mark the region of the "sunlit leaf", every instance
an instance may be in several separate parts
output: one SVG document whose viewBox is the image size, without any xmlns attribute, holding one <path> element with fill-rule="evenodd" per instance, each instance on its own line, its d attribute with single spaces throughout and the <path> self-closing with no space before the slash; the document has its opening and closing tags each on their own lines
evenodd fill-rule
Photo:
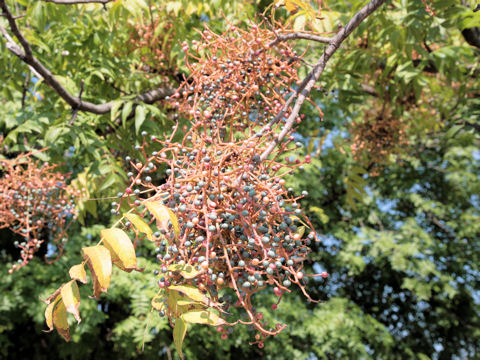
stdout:
<svg viewBox="0 0 480 360">
<path fill-rule="evenodd" d="M 167 267 L 169 271 L 179 272 L 182 276 L 183 278 L 188 279 L 192 279 L 204 272 L 201 270 L 196 270 L 194 266 L 193 265 L 185 264 L 174 264 Z"/>
<path fill-rule="evenodd" d="M 157 295 L 152 299 L 151 304 L 154 309 L 158 311 L 165 311 L 166 309 L 165 297 L 162 295 Z"/>
<path fill-rule="evenodd" d="M 166 231 L 170 230 L 168 226 L 169 221 L 171 222 L 176 238 L 178 238 L 180 230 L 177 217 L 169 208 L 164 205 L 159 201 L 149 201 L 144 203 L 147 208 L 157 221 L 157 227 Z"/>
<path fill-rule="evenodd" d="M 181 316 L 186 322 L 202 324 L 217 326 L 220 325 L 225 324 L 225 321 L 218 316 L 218 315 L 213 312 L 209 310 L 193 310 L 195 311 L 184 312 Z"/>
<path fill-rule="evenodd" d="M 84 264 L 79 264 L 72 266 L 69 271 L 69 274 L 72 280 L 77 280 L 85 284 L 87 283 L 87 279 L 86 272 L 84 266 Z"/>
<path fill-rule="evenodd" d="M 111 257 L 110 253 L 107 248 L 101 245 L 83 248 L 82 249 L 83 255 L 92 274 L 93 283 L 94 291 L 94 297 L 98 298 L 102 292 L 107 292 L 110 282 L 112 270 L 112 264 Z"/>
<path fill-rule="evenodd" d="M 79 312 L 80 296 L 79 290 L 77 284 L 75 280 L 72 280 L 61 287 L 61 296 L 67 312 L 69 312 L 74 315 L 75 318 L 79 323 L 81 320 Z"/>
<path fill-rule="evenodd" d="M 126 233 L 122 230 L 118 228 L 111 228 L 109 229 L 102 229 L 101 234 L 105 247 L 110 251 L 113 263 L 123 270 L 129 272 L 133 270 L 138 270 L 135 250 L 132 242 Z"/>
<path fill-rule="evenodd" d="M 175 326 L 173 331 L 173 335 L 175 346 L 179 355 L 182 360 L 183 358 L 182 345 L 184 340 L 187 329 L 187 322 L 181 317 L 180 317 L 175 320 Z"/>
<path fill-rule="evenodd" d="M 123 215 L 134 225 L 134 226 L 138 231 L 144 233 L 150 241 L 153 241 L 153 232 L 149 226 L 139 215 L 131 213 L 127 213 Z"/>
<path fill-rule="evenodd" d="M 189 285 L 174 285 L 169 287 L 169 290 L 178 292 L 189 298 L 198 302 L 200 302 L 206 305 L 210 305 L 214 304 L 213 301 L 204 294 L 197 288 L 193 286 Z"/>
</svg>

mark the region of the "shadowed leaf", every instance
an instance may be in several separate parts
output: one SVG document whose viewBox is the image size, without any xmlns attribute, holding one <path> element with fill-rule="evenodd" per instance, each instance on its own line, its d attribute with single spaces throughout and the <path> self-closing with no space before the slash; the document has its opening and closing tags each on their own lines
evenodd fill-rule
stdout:
<svg viewBox="0 0 480 360">
<path fill-rule="evenodd" d="M 174 341 L 176 349 L 181 359 L 183 359 L 182 345 L 184 340 L 187 329 L 187 325 L 186 321 L 183 320 L 181 316 L 175 320 L 175 326 L 173 332 Z"/>
<path fill-rule="evenodd" d="M 53 324 L 55 328 L 58 332 L 66 341 L 70 341 L 69 328 L 69 326 L 67 320 L 67 312 L 64 304 L 63 301 L 58 301 L 55 306 L 53 310 Z"/>
</svg>

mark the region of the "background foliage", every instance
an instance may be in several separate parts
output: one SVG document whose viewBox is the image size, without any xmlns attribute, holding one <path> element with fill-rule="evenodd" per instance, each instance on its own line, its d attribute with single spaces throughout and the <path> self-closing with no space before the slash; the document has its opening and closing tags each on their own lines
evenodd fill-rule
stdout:
<svg viewBox="0 0 480 360">
<path fill-rule="evenodd" d="M 429 359 L 475 358 L 480 350 L 479 277 L 480 195 L 480 114 L 479 49 L 470 38 L 480 25 L 480 11 L 474 12 L 474 3 L 450 0 L 430 1 L 435 16 L 428 13 L 422 1 L 390 1 L 357 29 L 330 62 L 312 97 L 325 113 L 323 121 L 314 107 L 303 106 L 306 116 L 296 135 L 305 144 L 302 155 L 312 154 L 312 163 L 289 179 L 289 185 L 311 195 L 303 203 L 322 238 L 308 265 L 311 272 L 329 271 L 329 280 L 310 281 L 307 292 L 325 301 L 317 305 L 307 304 L 299 293 L 285 297 L 276 312 L 265 312 L 290 324 L 284 332 L 266 342 L 264 350 L 247 344 L 252 339 L 246 327 L 237 326 L 227 340 L 221 340 L 215 329 L 194 325 L 184 343 L 186 359 L 259 357 L 270 359 L 360 359 L 369 358 L 398 359 L 412 358 Z M 147 245 L 138 249 L 145 273 L 116 273 L 109 293 L 98 301 L 82 301 L 83 322 L 74 330 L 71 343 L 64 343 L 60 336 L 44 334 L 43 304 L 39 302 L 60 285 L 69 267 L 80 261 L 80 248 L 97 242 L 100 230 L 111 222 L 110 200 L 85 201 L 89 198 L 112 196 L 123 189 L 127 170 L 123 158 L 136 153 L 135 146 L 142 143 L 141 131 L 159 135 L 170 130 L 173 116 L 165 107 L 134 102 L 135 95 L 162 86 L 176 87 L 186 74 L 181 42 L 196 39 L 204 24 L 221 33 L 227 20 L 240 26 L 271 5 L 270 1 L 174 1 L 118 0 L 103 7 L 99 5 L 64 6 L 38 1 L 23 0 L 7 4 L 26 16 L 18 21 L 35 53 L 73 94 L 78 94 L 84 80 L 83 99 L 97 103 L 116 101 L 111 113 L 100 116 L 80 111 L 71 125 L 72 109 L 0 42 L 0 105 L 0 132 L 3 136 L 2 157 L 12 157 L 20 151 L 49 146 L 49 150 L 37 156 L 62 165 L 84 197 L 78 200 L 79 222 L 71 228 L 65 255 L 52 265 L 45 265 L 40 257 L 13 275 L 6 276 L 10 263 L 18 258 L 10 232 L 1 230 L 0 243 L 3 274 L 0 284 L 0 352 L 1 358 L 142 359 L 175 357 L 168 322 L 154 314 L 144 330 L 155 288 L 153 249 Z M 325 1 L 318 20 L 300 8 L 289 11 L 280 6 L 275 16 L 289 20 L 296 30 L 334 31 L 364 5 L 365 1 Z M 324 45 L 297 41 L 298 52 L 306 51 L 305 63 L 318 59 Z M 139 26 L 153 24 L 153 43 L 139 43 Z M 273 293 L 261 295 L 266 310 L 272 302 Z M 164 65 L 159 65 L 157 54 L 162 53 Z M 44 247 L 40 255 L 54 250 Z"/>
</svg>

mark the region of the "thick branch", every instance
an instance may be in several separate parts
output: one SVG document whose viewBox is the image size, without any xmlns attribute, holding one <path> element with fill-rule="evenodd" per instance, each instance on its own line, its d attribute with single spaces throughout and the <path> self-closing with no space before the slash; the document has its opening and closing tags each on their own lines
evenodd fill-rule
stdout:
<svg viewBox="0 0 480 360">
<path fill-rule="evenodd" d="M 84 111 L 96 114 L 105 114 L 110 112 L 114 103 L 112 102 L 101 104 L 96 104 L 82 100 L 78 97 L 71 94 L 66 90 L 49 70 L 34 56 L 30 45 L 19 30 L 14 18 L 6 5 L 5 0 L 0 0 L 0 7 L 7 19 L 12 32 L 24 49 L 20 48 L 16 42 L 10 37 L 6 29 L 0 27 L 0 32 L 2 32 L 7 41 L 7 49 L 28 65 L 42 77 L 47 85 L 48 85 L 63 99 L 74 109 L 78 111 Z M 174 94 L 175 89 L 167 88 L 159 88 L 147 92 L 136 97 L 134 100 L 151 104 L 166 97 Z"/>
<path fill-rule="evenodd" d="M 387 0 L 372 0 L 356 14 L 352 18 L 331 40 L 325 51 L 313 69 L 306 77 L 293 96 L 296 96 L 296 100 L 293 108 L 288 118 L 284 127 L 280 133 L 277 139 L 270 144 L 261 156 L 261 160 L 265 160 L 274 149 L 278 143 L 282 142 L 285 137 L 289 132 L 292 127 L 302 105 L 315 84 L 323 72 L 328 61 L 336 51 L 344 40 L 360 25 L 362 21 L 382 5 Z"/>
</svg>

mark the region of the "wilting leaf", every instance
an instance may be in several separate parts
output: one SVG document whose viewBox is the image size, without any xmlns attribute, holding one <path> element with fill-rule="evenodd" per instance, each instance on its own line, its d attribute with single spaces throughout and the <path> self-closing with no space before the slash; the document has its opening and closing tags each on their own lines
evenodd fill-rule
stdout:
<svg viewBox="0 0 480 360">
<path fill-rule="evenodd" d="M 184 340 L 187 329 L 187 323 L 181 318 L 183 317 L 177 317 L 175 321 L 175 326 L 173 331 L 173 335 L 175 346 L 179 355 L 182 360 L 183 358 L 182 345 Z"/>
<path fill-rule="evenodd" d="M 226 322 L 217 315 L 211 311 L 207 310 L 195 310 L 193 311 L 185 312 L 180 316 L 187 322 L 194 323 L 211 325 L 216 326 L 224 324 Z"/>
<path fill-rule="evenodd" d="M 58 301 L 55 306 L 53 310 L 53 324 L 55 328 L 58 332 L 66 341 L 70 341 L 69 328 L 69 326 L 67 320 L 67 312 L 64 304 L 63 301 Z"/>
<path fill-rule="evenodd" d="M 111 257 L 110 253 L 107 248 L 101 245 L 83 248 L 82 249 L 83 255 L 92 274 L 93 284 L 94 297 L 97 298 L 100 296 L 101 292 L 107 292 L 110 283 L 112 268 L 112 264 Z"/>
<path fill-rule="evenodd" d="M 157 295 L 152 299 L 151 304 L 154 309 L 158 311 L 164 311 L 166 310 L 165 297 L 162 295 Z"/>
<path fill-rule="evenodd" d="M 144 203 L 148 210 L 150 211 L 157 221 L 157 227 L 166 231 L 168 231 L 168 222 L 170 221 L 175 234 L 176 238 L 178 238 L 180 230 L 177 217 L 169 208 L 164 205 L 159 201 L 148 201 Z"/>
<path fill-rule="evenodd" d="M 72 280 L 77 280 L 85 284 L 87 283 L 87 279 L 86 272 L 84 266 L 84 264 L 79 264 L 72 266 L 69 271 L 69 274 Z"/>
<path fill-rule="evenodd" d="M 128 236 L 123 230 L 117 228 L 103 229 L 101 233 L 105 247 L 110 251 L 113 263 L 117 265 L 121 269 L 125 271 L 130 272 L 135 269 L 138 270 L 136 265 L 137 261 L 134 247 L 132 242 Z"/>
<path fill-rule="evenodd" d="M 77 284 L 75 280 L 72 280 L 61 287 L 61 294 L 62 300 L 65 306 L 67 311 L 74 315 L 75 318 L 79 323 L 81 320 L 79 312 L 80 297 L 79 290 Z"/>
<path fill-rule="evenodd" d="M 196 270 L 194 266 L 193 265 L 185 264 L 174 264 L 167 267 L 169 271 L 179 272 L 182 276 L 183 278 L 188 279 L 192 279 L 203 272 L 202 270 Z"/>
<path fill-rule="evenodd" d="M 153 241 L 153 232 L 149 226 L 141 217 L 136 214 L 130 213 L 123 214 L 134 226 L 138 231 L 144 233 L 150 241 Z"/>
<path fill-rule="evenodd" d="M 49 329 L 50 330 L 45 330 L 45 332 L 49 332 L 53 330 L 53 311 L 57 303 L 61 298 L 60 293 L 60 289 L 59 289 L 54 293 L 55 297 L 55 298 L 48 302 L 47 309 L 46 307 L 45 313 L 45 317 L 46 323 Z"/>
</svg>

